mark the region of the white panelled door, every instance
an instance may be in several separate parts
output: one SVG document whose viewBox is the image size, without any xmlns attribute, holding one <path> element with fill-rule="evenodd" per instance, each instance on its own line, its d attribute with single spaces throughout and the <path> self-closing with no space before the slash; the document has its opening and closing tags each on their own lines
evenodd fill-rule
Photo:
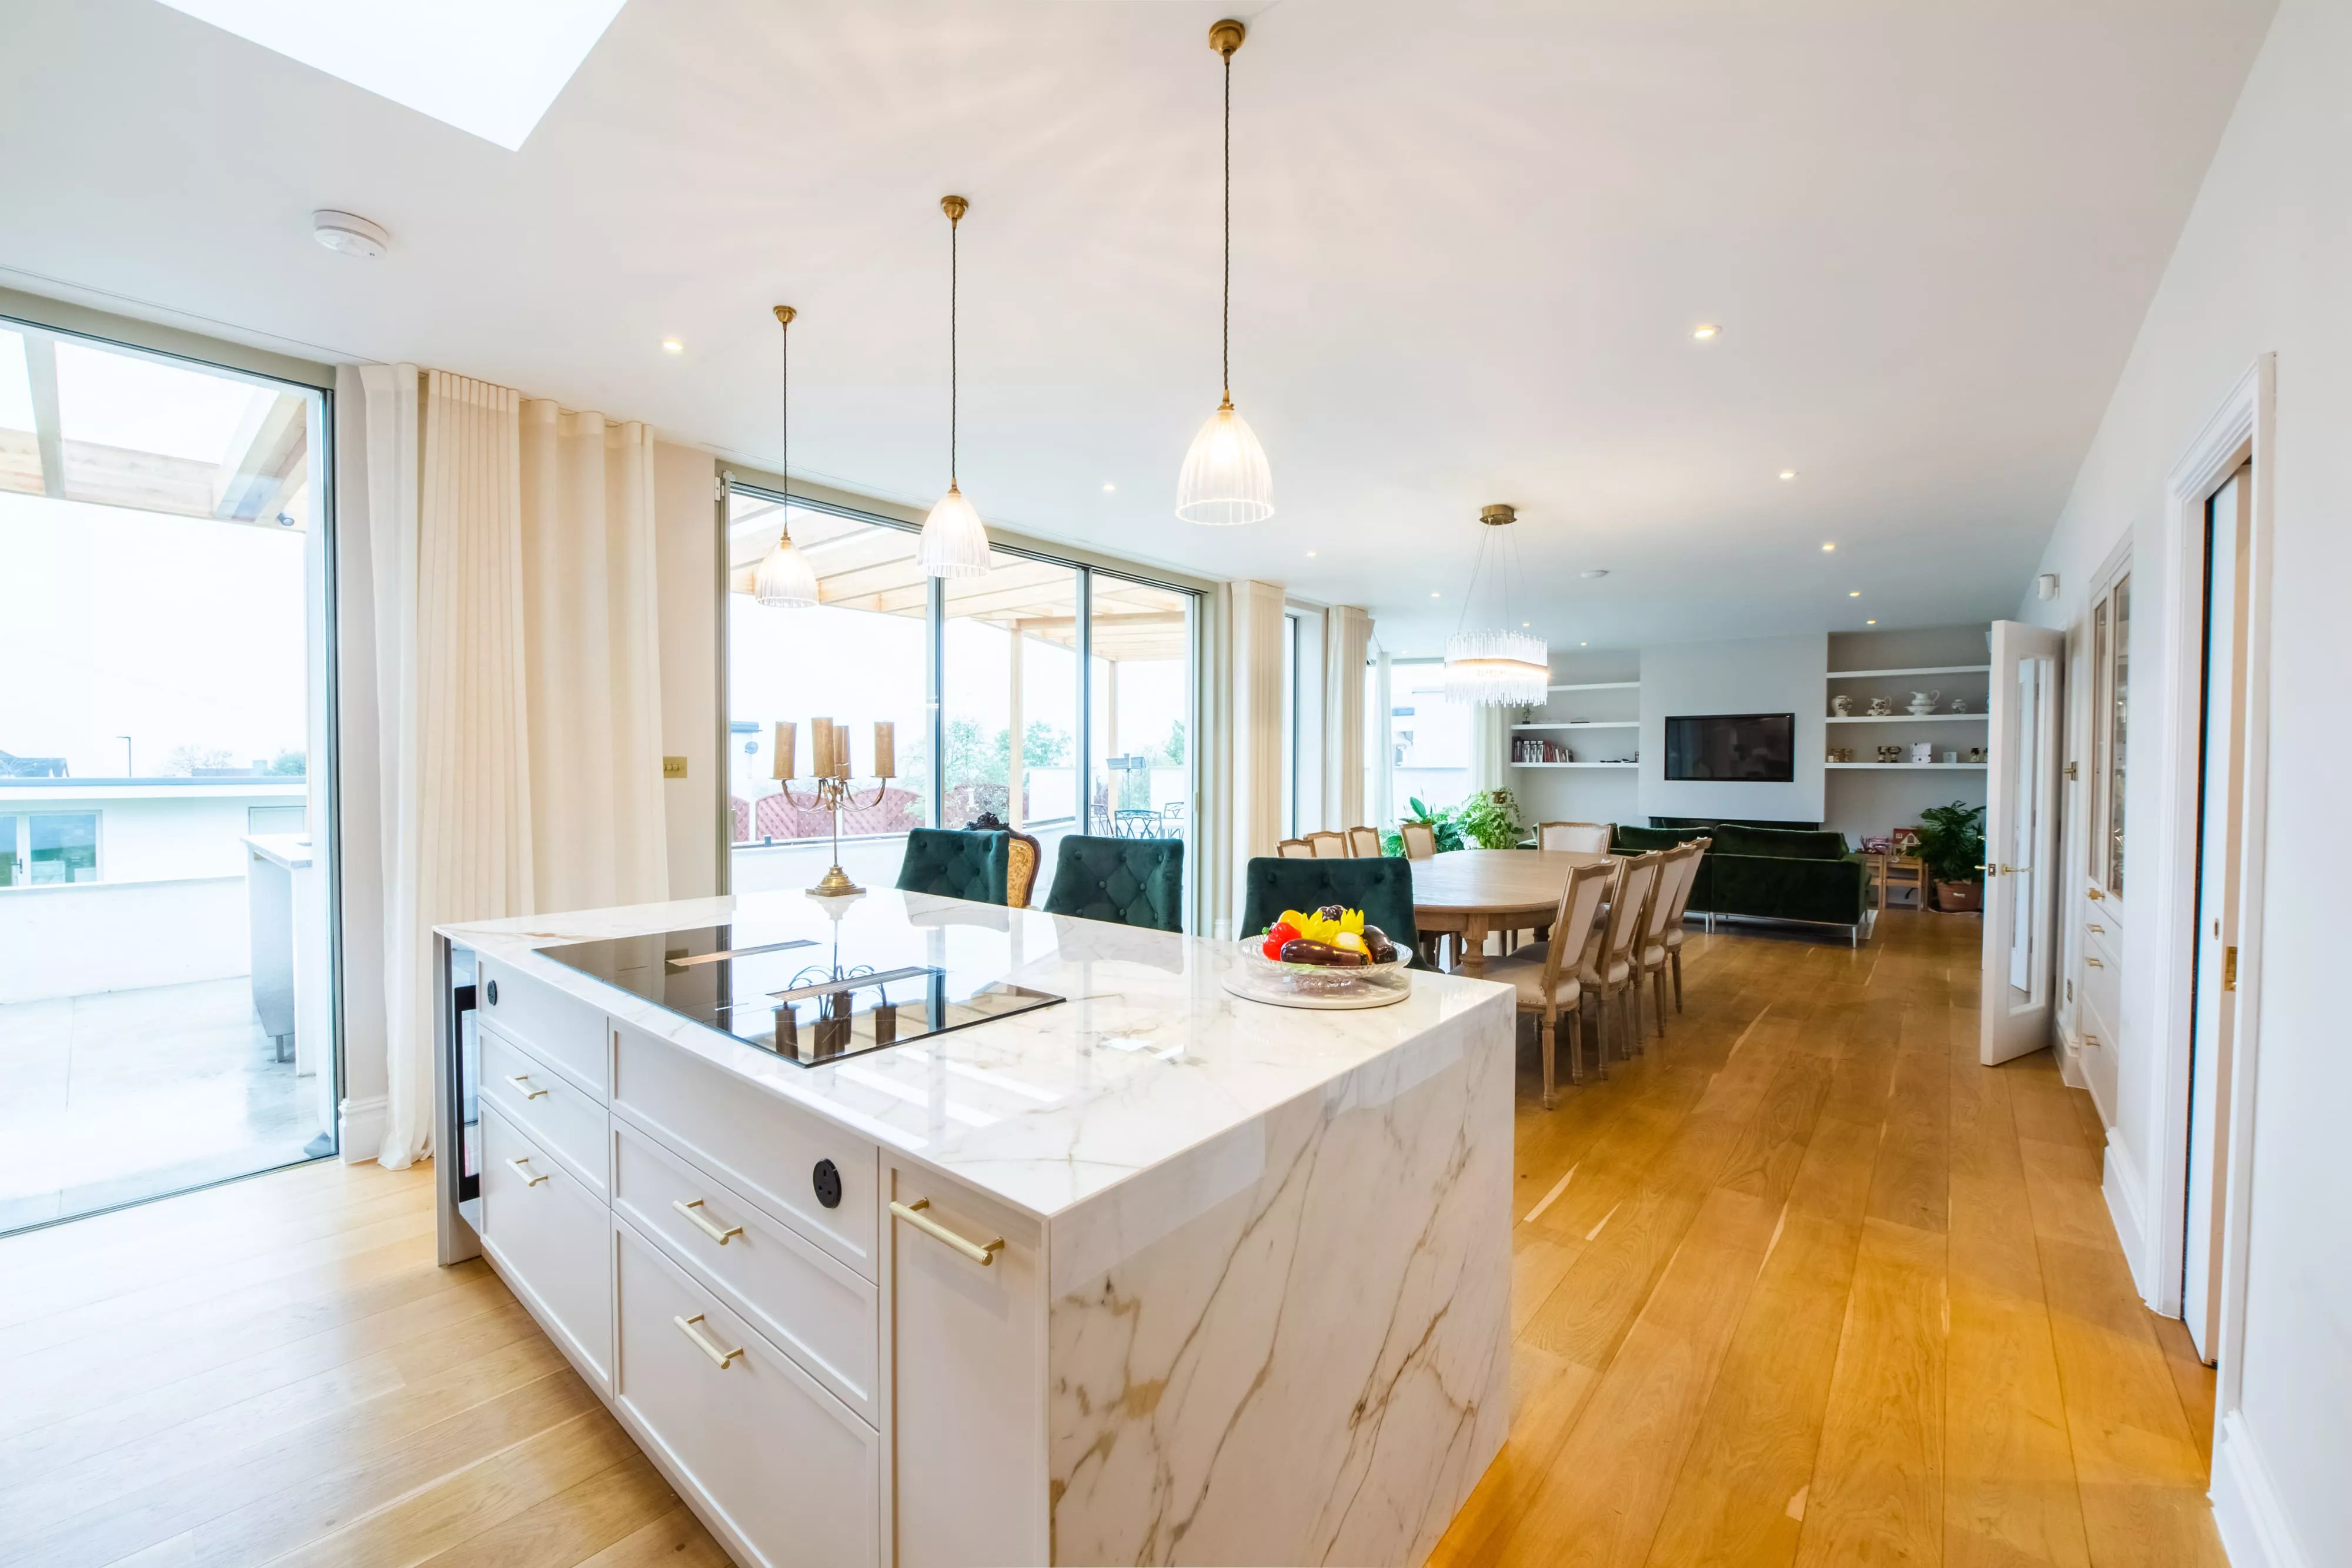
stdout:
<svg viewBox="0 0 2352 1568">
<path fill-rule="evenodd" d="M 2005 620 L 1991 626 L 1989 730 L 1992 747 L 1988 784 L 1981 1010 L 1980 1061 L 1990 1066 L 2042 1049 L 2052 1040 L 2055 894 L 2059 883 L 2057 807 L 2061 757 L 2063 633 Z"/>
</svg>

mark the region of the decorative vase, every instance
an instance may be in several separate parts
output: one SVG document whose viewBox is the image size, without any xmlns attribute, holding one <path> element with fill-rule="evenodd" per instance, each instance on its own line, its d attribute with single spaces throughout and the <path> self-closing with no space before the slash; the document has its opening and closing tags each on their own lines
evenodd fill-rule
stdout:
<svg viewBox="0 0 2352 1568">
<path fill-rule="evenodd" d="M 1876 696 L 1870 699 L 1869 706 L 1866 711 L 1869 716 L 1891 716 L 1894 711 L 1889 697 Z"/>
<path fill-rule="evenodd" d="M 1964 697 L 1957 697 L 1952 700 L 1948 712 L 1957 715 L 1966 714 L 1970 712 L 1968 700 Z"/>
<path fill-rule="evenodd" d="M 1914 692 L 1907 706 L 1909 713 L 1914 716 L 1924 716 L 1933 714 L 1940 698 L 1940 691 L 1933 692 Z"/>
<path fill-rule="evenodd" d="M 1853 698 L 1846 695 L 1838 695 L 1832 699 L 1832 716 L 1842 717 L 1850 716 L 1852 712 Z"/>
</svg>

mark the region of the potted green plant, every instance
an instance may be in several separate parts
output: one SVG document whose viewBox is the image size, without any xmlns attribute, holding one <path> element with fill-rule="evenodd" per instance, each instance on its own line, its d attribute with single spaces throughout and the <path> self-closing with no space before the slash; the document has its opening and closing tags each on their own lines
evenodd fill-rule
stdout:
<svg viewBox="0 0 2352 1568">
<path fill-rule="evenodd" d="M 1484 849 L 1504 849 L 1515 847 L 1525 831 L 1513 793 L 1505 788 L 1474 793 L 1453 813 L 1462 834 Z"/>
<path fill-rule="evenodd" d="M 1916 853 L 1935 885 L 1937 907 L 1946 912 L 1975 912 L 1981 907 L 1980 892 L 1985 843 L 1982 829 L 1984 809 L 1956 801 L 1947 806 L 1931 808 L 1921 811 Z"/>
<path fill-rule="evenodd" d="M 1462 826 L 1448 810 L 1433 811 L 1418 798 L 1408 798 L 1412 814 L 1403 820 L 1406 824 L 1430 827 L 1434 833 L 1437 850 L 1442 852 L 1465 848 Z M 1401 834 L 1388 831 L 1383 836 L 1383 854 L 1391 857 L 1402 857 L 1404 853 Z"/>
</svg>

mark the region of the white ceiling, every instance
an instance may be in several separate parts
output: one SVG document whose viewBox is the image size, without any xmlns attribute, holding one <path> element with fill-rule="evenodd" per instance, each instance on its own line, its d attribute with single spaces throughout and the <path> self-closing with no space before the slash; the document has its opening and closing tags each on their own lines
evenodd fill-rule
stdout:
<svg viewBox="0 0 2352 1568">
<path fill-rule="evenodd" d="M 872 495 L 927 506 L 945 483 L 947 231 L 938 196 L 963 193 L 963 486 L 992 521 L 1207 573 L 1286 581 L 1302 597 L 1370 604 L 1392 652 L 1429 652 L 1454 623 L 1482 503 L 1518 506 L 1522 614 L 1559 647 L 1953 622 L 2012 607 L 2100 415 L 2273 6 L 2271 0 L 1491 0 L 1462 5 L 1308 0 L 1243 7 L 1252 36 L 1237 59 L 1234 394 L 1271 454 L 1278 516 L 1255 528 L 1200 530 L 1170 516 L 1183 447 L 1216 402 L 1218 67 L 1204 31 L 1227 7 L 1185 0 L 628 4 L 520 150 L 510 152 L 146 0 L 0 1 L 0 266 L 18 284 L 347 357 L 416 360 L 656 425 L 751 463 L 775 460 L 775 301 L 794 304 L 794 470 Z M 311 244 L 309 212 L 354 210 L 392 230 L 390 255 L 366 262 Z"/>
</svg>

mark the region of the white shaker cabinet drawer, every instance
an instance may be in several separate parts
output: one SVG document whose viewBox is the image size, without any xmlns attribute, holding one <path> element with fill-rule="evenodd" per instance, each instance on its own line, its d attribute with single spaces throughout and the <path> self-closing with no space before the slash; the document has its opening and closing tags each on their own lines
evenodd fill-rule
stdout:
<svg viewBox="0 0 2352 1568">
<path fill-rule="evenodd" d="M 657 1134 L 694 1164 L 785 1221 L 868 1281 L 877 1280 L 878 1147 L 734 1077 L 686 1051 L 625 1024 L 615 1023 L 615 1104 L 628 1119 Z"/>
<path fill-rule="evenodd" d="M 484 1142 L 482 1241 L 508 1281 L 589 1379 L 608 1389 L 612 1386 L 611 1223 L 606 1207 L 489 1105 L 480 1116 Z"/>
<path fill-rule="evenodd" d="M 600 1101 L 608 1098 L 610 1090 L 605 1016 L 602 1010 L 542 982 L 525 977 L 486 956 L 479 961 L 476 995 L 478 1017 L 569 1073 Z"/>
<path fill-rule="evenodd" d="M 613 1206 L 625 1218 L 658 1242 L 701 1283 L 714 1290 L 870 1425 L 877 1425 L 878 1288 L 625 1123 L 617 1131 Z"/>
<path fill-rule="evenodd" d="M 553 1071 L 505 1039 L 498 1030 L 485 1027 L 480 1030 L 482 1094 L 541 1146 L 567 1163 L 601 1202 L 606 1198 L 609 1180 L 609 1118 L 605 1106 L 568 1078 Z"/>
<path fill-rule="evenodd" d="M 615 1221 L 620 1311 L 619 1401 L 734 1532 L 732 1543 L 760 1564 L 866 1565 L 882 1562 L 880 1499 L 882 1448 L 879 1436 L 627 1224 Z"/>
</svg>

